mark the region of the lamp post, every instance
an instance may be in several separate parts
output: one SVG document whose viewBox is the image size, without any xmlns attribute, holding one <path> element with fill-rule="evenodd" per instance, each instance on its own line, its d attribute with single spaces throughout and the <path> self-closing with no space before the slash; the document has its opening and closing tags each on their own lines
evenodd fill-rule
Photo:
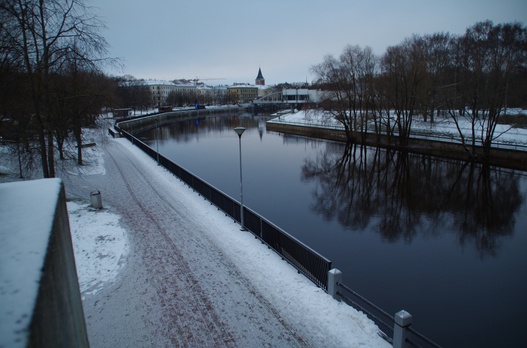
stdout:
<svg viewBox="0 0 527 348">
<path fill-rule="evenodd" d="M 240 214 L 240 218 L 241 230 L 245 232 L 246 229 L 244 225 L 244 217 L 243 208 L 244 210 L 243 201 L 243 190 L 242 169 L 242 165 L 241 144 L 241 137 L 246 128 L 243 127 L 238 127 L 234 128 L 234 132 L 235 131 L 239 138 L 239 145 L 240 167 L 240 188 L 241 196 L 240 194 L 241 199 Z"/>
<path fill-rule="evenodd" d="M 158 134 L 157 136 L 158 130 L 158 120 L 157 117 L 155 121 L 156 125 L 155 132 L 156 148 L 156 152 L 157 162 L 159 166 L 159 153 L 158 138 Z"/>
</svg>

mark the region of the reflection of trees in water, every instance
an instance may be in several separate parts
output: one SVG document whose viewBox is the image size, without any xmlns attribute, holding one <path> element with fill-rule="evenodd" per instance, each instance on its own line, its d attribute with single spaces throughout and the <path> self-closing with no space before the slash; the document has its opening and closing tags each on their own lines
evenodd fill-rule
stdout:
<svg viewBox="0 0 527 348">
<path fill-rule="evenodd" d="M 233 114 L 216 114 L 212 115 L 191 117 L 187 120 L 175 120 L 169 124 L 165 123 L 158 131 L 159 140 L 163 141 L 168 140 L 172 140 L 178 142 L 186 142 L 193 141 L 198 133 L 206 133 L 213 132 L 217 133 L 226 132 L 232 132 L 233 128 L 241 125 L 247 128 L 257 127 L 262 117 L 239 117 Z M 155 128 L 150 131 L 143 133 L 143 137 L 147 139 L 154 139 Z"/>
<path fill-rule="evenodd" d="M 473 240 L 480 252 L 492 254 L 498 249 L 500 240 L 498 237 L 508 235 L 513 231 L 515 222 L 514 216 L 522 203 L 523 199 L 519 191 L 518 177 L 509 172 L 502 169 L 491 169 L 486 166 L 482 167 L 471 164 L 465 164 L 459 176 L 459 183 L 453 187 L 451 201 L 459 200 L 460 203 L 455 211 L 449 210 L 457 216 L 454 220 L 454 227 L 460 231 L 459 240 L 462 245 Z"/>
<path fill-rule="evenodd" d="M 336 144 L 328 144 L 325 151 L 316 158 L 306 160 L 302 169 L 302 180 L 315 181 L 317 185 L 313 193 L 314 199 L 313 209 L 327 220 L 336 219 L 346 228 L 360 231 L 369 229 L 378 231 L 386 241 L 395 242 L 402 239 L 409 243 L 417 233 L 439 233 L 453 229 L 458 233 L 461 245 L 472 242 L 482 254 L 492 254 L 498 249 L 500 236 L 511 234 L 514 228 L 514 215 L 524 200 L 518 190 L 518 177 L 509 171 L 484 167 L 475 164 L 435 159 L 427 155 L 418 155 L 390 150 L 368 148 L 358 145 L 340 146 Z"/>
</svg>

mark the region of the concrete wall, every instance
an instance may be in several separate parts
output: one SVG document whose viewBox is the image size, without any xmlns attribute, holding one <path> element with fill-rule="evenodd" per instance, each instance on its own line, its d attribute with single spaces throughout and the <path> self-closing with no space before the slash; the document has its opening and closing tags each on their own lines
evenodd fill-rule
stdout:
<svg viewBox="0 0 527 348">
<path fill-rule="evenodd" d="M 53 224 L 43 268 L 41 282 L 39 287 L 37 301 L 34 310 L 29 330 L 28 347 L 89 347 L 88 339 L 74 257 L 68 218 L 64 188 L 61 183 L 60 194 L 56 203 L 55 215 L 53 220 Z"/>
<path fill-rule="evenodd" d="M 132 117 L 125 120 L 117 121 L 116 126 L 130 133 L 135 134 L 155 128 L 156 126 L 160 126 L 164 124 L 169 124 L 176 121 L 181 121 L 194 119 L 219 113 L 240 112 L 244 110 L 236 106 L 226 108 L 217 108 L 195 109 L 186 109 L 163 113 L 148 115 Z"/>
<path fill-rule="evenodd" d="M 463 160 L 469 160 L 468 154 L 461 144 L 445 142 L 434 141 L 423 139 L 410 139 L 409 144 L 405 149 L 411 152 L 424 154 L 428 154 L 441 157 L 458 159 Z M 291 134 L 345 142 L 347 139 L 344 130 L 328 129 L 316 127 L 284 124 L 268 122 L 266 126 L 267 130 Z M 494 165 L 514 169 L 527 170 L 527 152 L 503 149 L 492 149 L 488 163 Z M 398 146 L 396 137 L 390 137 L 383 135 L 368 134 L 364 135 L 357 133 L 355 135 L 358 143 L 363 143 L 369 146 L 378 146 L 387 148 L 402 149 Z"/>
</svg>

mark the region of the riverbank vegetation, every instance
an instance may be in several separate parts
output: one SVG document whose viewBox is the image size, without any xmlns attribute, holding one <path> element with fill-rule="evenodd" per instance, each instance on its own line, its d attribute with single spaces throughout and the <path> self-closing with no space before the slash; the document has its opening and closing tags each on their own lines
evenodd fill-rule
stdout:
<svg viewBox="0 0 527 348">
<path fill-rule="evenodd" d="M 0 110 L 2 137 L 11 143 L 24 165 L 32 165 L 34 160 L 41 169 L 44 177 L 55 177 L 55 155 L 65 159 L 64 146 L 67 139 L 72 139 L 75 144 L 78 163 L 82 165 L 82 127 L 92 126 L 101 109 L 109 100 L 108 79 L 102 72 L 101 66 L 111 60 L 105 58 L 107 44 L 100 31 L 104 26 L 81 0 L 52 0 L 44 1 L 9 0 L 1 2 L 0 8 Z"/>
<path fill-rule="evenodd" d="M 495 25 L 488 21 L 475 24 L 459 37 L 444 33 L 425 36 L 416 35 L 388 49 L 382 57 L 376 57 L 368 47 L 348 46 L 338 58 L 328 56 L 312 69 L 317 78 L 313 87 L 326 92 L 319 106 L 329 111 L 344 125 L 349 142 L 357 142 L 356 136 L 370 132 L 398 137 L 400 146 L 406 146 L 417 116 L 432 123 L 440 113 L 447 115 L 459 126 L 461 120 L 470 120 L 472 134 L 466 135 L 460 131 L 461 140 L 469 155 L 476 156 L 475 146 L 481 144 L 487 155 L 496 137 L 496 124 L 505 121 L 526 124 L 524 120 L 504 117 L 507 106 L 527 107 L 527 29 L 518 23 Z M 83 165 L 82 148 L 89 142 L 82 133 L 83 128 L 95 126 L 96 118 L 104 107 L 145 110 L 152 106 L 152 93 L 143 81 L 130 76 L 110 77 L 103 72 L 103 66 L 120 64 L 118 60 L 107 58 L 107 43 L 101 32 L 104 26 L 83 0 L 6 0 L 0 6 L 0 140 L 8 144 L 19 159 L 21 173 L 30 167 L 41 167 L 43 178 L 56 176 L 56 161 L 74 157 L 78 164 Z M 195 102 L 197 94 L 173 94 L 168 99 L 172 105 L 183 105 Z"/>
<path fill-rule="evenodd" d="M 382 56 L 375 56 L 370 47 L 347 46 L 338 58 L 328 54 L 320 64 L 312 67 L 317 87 L 324 92 L 322 100 L 317 106 L 332 113 L 333 117 L 343 125 L 350 143 L 359 142 L 357 135 L 369 132 L 397 137 L 400 147 L 406 147 L 412 132 L 412 123 L 417 119 L 433 123 L 439 114 L 448 116 L 457 127 L 460 140 L 469 157 L 488 157 L 493 143 L 501 134 L 496 132 L 496 126 L 504 121 L 507 107 L 527 107 L 527 28 L 519 23 L 500 24 L 496 25 L 489 21 L 477 23 L 466 30 L 465 34 L 459 36 L 443 33 L 422 36 L 415 35 L 399 44 L 388 48 Z M 464 133 L 459 125 L 467 123 L 471 126 L 469 134 Z M 478 155 L 478 147 L 484 148 Z"/>
</svg>

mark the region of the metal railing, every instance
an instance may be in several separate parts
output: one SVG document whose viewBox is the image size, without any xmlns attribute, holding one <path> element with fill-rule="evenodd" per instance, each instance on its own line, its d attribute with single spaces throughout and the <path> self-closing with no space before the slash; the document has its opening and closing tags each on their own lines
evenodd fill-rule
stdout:
<svg viewBox="0 0 527 348">
<path fill-rule="evenodd" d="M 436 348 L 442 347 L 411 327 L 410 324 L 400 325 L 398 321 L 404 320 L 397 316 L 401 313 L 410 314 L 402 311 L 393 316 L 389 314 L 341 282 L 342 272 L 332 268 L 332 262 L 297 239 L 262 217 L 250 209 L 244 206 L 244 227 L 279 255 L 315 284 L 323 289 L 336 299 L 341 300 L 353 307 L 365 313 L 381 330 L 380 336 L 389 342 L 395 347 L 432 347 Z M 148 155 L 198 193 L 240 224 L 240 203 L 157 152 L 146 144 L 127 132 L 120 129 L 116 125 L 115 130 L 108 131 L 110 135 L 121 134 L 142 150 Z"/>
<path fill-rule="evenodd" d="M 342 274 L 339 270 L 333 269 L 330 273 L 330 279 L 328 281 L 329 292 L 336 300 L 341 300 L 351 306 L 364 313 L 378 326 L 381 331 L 380 336 L 396 347 L 427 347 L 440 348 L 441 346 L 425 336 L 411 327 L 412 317 L 407 311 L 401 311 L 395 314 L 395 316 L 388 313 L 341 282 Z"/>
<path fill-rule="evenodd" d="M 318 286 L 327 291 L 328 273 L 331 268 L 331 261 L 326 258 L 278 227 L 248 208 L 244 206 L 244 227 L 280 255 L 284 259 Z M 157 152 L 146 144 L 125 131 L 116 127 L 117 131 L 155 160 L 162 166 L 182 180 L 186 184 L 221 210 L 236 221 L 240 223 L 240 203 L 230 197 Z"/>
</svg>

